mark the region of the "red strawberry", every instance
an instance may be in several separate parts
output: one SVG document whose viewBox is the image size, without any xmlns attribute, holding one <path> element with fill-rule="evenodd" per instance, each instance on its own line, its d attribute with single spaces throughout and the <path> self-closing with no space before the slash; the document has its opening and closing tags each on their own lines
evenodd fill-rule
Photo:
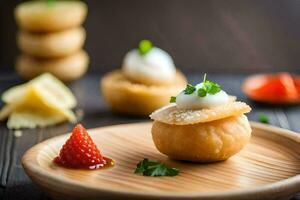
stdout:
<svg viewBox="0 0 300 200">
<path fill-rule="evenodd" d="M 54 158 L 54 162 L 61 165 L 68 167 L 75 168 L 83 168 L 96 169 L 101 167 L 105 165 L 106 161 L 101 154 L 99 150 L 89 135 L 84 127 L 79 123 L 73 130 L 70 137 L 63 146 L 58 156 Z"/>
</svg>

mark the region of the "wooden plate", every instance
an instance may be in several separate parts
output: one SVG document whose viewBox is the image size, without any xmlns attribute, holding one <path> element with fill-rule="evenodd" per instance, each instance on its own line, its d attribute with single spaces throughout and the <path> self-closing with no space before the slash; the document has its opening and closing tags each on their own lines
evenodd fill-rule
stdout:
<svg viewBox="0 0 300 200">
<path fill-rule="evenodd" d="M 138 123 L 105 127 L 89 130 L 92 137 L 105 155 L 114 159 L 116 163 L 115 167 L 102 170 L 75 170 L 59 167 L 52 163 L 52 159 L 57 155 L 60 148 L 67 138 L 68 134 L 47 140 L 31 148 L 23 157 L 23 165 L 30 178 L 54 198 L 59 199 L 125 199 L 223 199 L 283 199 L 291 196 L 300 190 L 300 135 L 290 131 L 252 122 L 253 134 L 250 144 L 238 154 L 227 161 L 209 164 L 199 164 L 169 160 L 166 156 L 157 151 L 152 141 L 150 131 L 151 123 Z M 180 176 L 172 177 L 144 177 L 133 173 L 136 165 L 143 158 L 157 159 L 181 170 Z"/>
</svg>

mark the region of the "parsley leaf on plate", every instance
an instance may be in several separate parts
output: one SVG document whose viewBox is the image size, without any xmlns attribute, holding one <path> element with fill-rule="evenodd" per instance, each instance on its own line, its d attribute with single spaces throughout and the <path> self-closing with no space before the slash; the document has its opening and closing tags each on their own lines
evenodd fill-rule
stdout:
<svg viewBox="0 0 300 200">
<path fill-rule="evenodd" d="M 134 173 L 138 174 L 142 174 L 145 176 L 154 176 L 152 177 L 161 176 L 174 176 L 178 175 L 179 171 L 178 169 L 169 167 L 159 161 L 154 160 L 150 160 L 146 158 L 145 158 L 137 164 L 137 168 L 136 168 Z"/>
</svg>

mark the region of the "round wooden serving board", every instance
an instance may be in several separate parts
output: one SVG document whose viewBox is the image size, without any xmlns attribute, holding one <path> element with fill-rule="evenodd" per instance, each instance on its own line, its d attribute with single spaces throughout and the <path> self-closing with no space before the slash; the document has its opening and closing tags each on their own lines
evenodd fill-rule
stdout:
<svg viewBox="0 0 300 200">
<path fill-rule="evenodd" d="M 253 130 L 251 141 L 241 152 L 226 161 L 208 164 L 200 164 L 170 160 L 168 157 L 158 152 L 153 144 L 151 136 L 151 123 L 138 123 L 96 128 L 88 131 L 104 155 L 114 159 L 116 163 L 114 167 L 101 170 L 75 170 L 63 168 L 56 165 L 51 162 L 70 134 L 52 138 L 31 148 L 23 157 L 23 165 L 29 177 L 52 197 L 58 199 L 187 199 L 244 199 L 285 199 L 300 191 L 300 135 L 290 131 L 256 123 L 251 123 Z M 137 163 L 144 158 L 157 159 L 171 166 L 180 169 L 180 175 L 173 177 L 145 177 L 133 173 Z"/>
</svg>

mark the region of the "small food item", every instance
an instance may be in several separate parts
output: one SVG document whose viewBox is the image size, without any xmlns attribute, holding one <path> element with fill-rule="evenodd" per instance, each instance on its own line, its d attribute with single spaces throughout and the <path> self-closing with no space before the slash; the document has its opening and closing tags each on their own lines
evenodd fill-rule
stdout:
<svg viewBox="0 0 300 200">
<path fill-rule="evenodd" d="M 251 108 L 245 103 L 236 101 L 231 97 L 217 84 L 204 78 L 203 82 L 195 86 L 191 85 L 187 85 L 186 89 L 171 99 L 173 103 L 155 111 L 150 116 L 154 121 L 152 129 L 152 135 L 155 145 L 160 152 L 167 155 L 171 158 L 181 160 L 197 162 L 211 162 L 225 160 L 240 151 L 248 142 L 251 136 L 251 128 L 247 118 L 244 113 L 250 112 Z"/>
<path fill-rule="evenodd" d="M 173 61 L 171 57 L 168 53 L 157 47 L 153 47 L 151 42 L 148 40 L 142 40 L 139 45 L 139 49 L 134 49 L 128 52 L 125 56 L 123 62 L 123 67 L 122 65 L 123 72 L 127 78 L 133 82 L 140 83 L 146 85 L 151 85 L 149 86 L 156 85 L 160 86 L 163 85 L 169 85 L 173 83 L 176 75 L 176 68 Z"/>
<path fill-rule="evenodd" d="M 2 101 L 6 104 L 0 111 L 0 120 L 8 119 L 7 126 L 11 129 L 29 128 L 42 127 L 56 124 L 65 121 L 76 122 L 76 117 L 71 109 L 75 107 L 77 103 L 75 97 L 68 88 L 51 74 L 44 74 L 26 83 L 10 88 L 2 94 Z"/>
<path fill-rule="evenodd" d="M 146 158 L 144 159 L 138 163 L 134 173 L 138 174 L 142 174 L 144 176 L 151 176 L 155 177 L 160 176 L 175 176 L 179 174 L 179 170 L 178 169 L 169 167 L 159 161 L 154 160 L 150 160 Z"/>
<path fill-rule="evenodd" d="M 2 95 L 2 99 L 4 103 L 9 104 L 13 103 L 19 100 L 27 94 L 29 86 L 33 86 L 38 92 L 39 90 L 39 94 L 42 98 L 47 100 L 50 104 L 57 105 L 57 107 L 68 108 L 70 109 L 75 107 L 77 104 L 77 102 L 74 96 L 67 86 L 66 86 L 60 81 L 52 75 L 48 73 L 46 73 L 42 75 L 31 80 L 30 82 L 16 86 L 12 87 L 5 91 Z"/>
<path fill-rule="evenodd" d="M 242 88 L 244 93 L 251 99 L 260 102 L 274 104 L 291 104 L 300 103 L 300 77 L 294 76 L 288 73 L 279 73 L 277 74 L 267 74 L 257 75 L 251 76 L 244 81 Z"/>
<path fill-rule="evenodd" d="M 85 19 L 87 14 L 87 7 L 85 3 L 81 1 L 28 1 L 18 5 L 15 10 L 15 16 L 17 23 L 23 30 L 31 32 L 49 32 L 60 31 L 66 29 L 73 28 L 81 25 Z"/>
<path fill-rule="evenodd" d="M 156 109 L 162 106 L 168 104 L 170 96 L 176 94 L 185 83 L 184 75 L 177 71 L 176 79 L 173 86 L 148 86 L 146 85 L 133 83 L 127 79 L 121 71 L 117 70 L 105 75 L 101 81 L 101 89 L 106 101 L 108 102 L 113 110 L 123 113 L 129 114 L 140 115 L 145 116 L 152 112 Z"/>
<path fill-rule="evenodd" d="M 85 39 L 86 35 L 85 34 L 85 30 L 81 27 L 77 27 L 75 28 L 69 29 L 57 32 L 43 33 L 31 33 L 24 31 L 20 31 L 18 35 L 17 40 L 18 46 L 23 53 L 33 56 L 43 58 L 52 58 L 68 56 L 79 51 L 83 46 Z"/>
<path fill-rule="evenodd" d="M 114 110 L 122 113 L 138 115 L 148 115 L 156 109 L 168 103 L 170 96 L 177 94 L 186 85 L 186 78 L 180 71 L 176 69 L 172 59 L 166 52 L 156 47 L 153 47 L 151 42 L 147 40 L 144 40 L 140 42 L 138 49 L 133 49 L 127 53 L 123 61 L 122 70 L 116 70 L 105 75 L 101 81 L 101 86 L 102 92 L 106 100 Z"/>
<path fill-rule="evenodd" d="M 16 69 L 19 74 L 25 79 L 30 79 L 35 77 L 41 74 L 49 72 L 54 75 L 58 78 L 63 81 L 70 81 L 75 80 L 79 78 L 84 75 L 87 70 L 89 61 L 89 57 L 85 51 L 81 50 L 81 51 L 66 57 L 60 58 L 45 59 L 32 57 L 24 54 L 20 56 L 17 60 L 16 65 Z"/>
<path fill-rule="evenodd" d="M 269 123 L 269 119 L 267 115 L 263 114 L 259 114 L 259 116 L 258 117 L 260 122 L 268 124 Z"/>
<path fill-rule="evenodd" d="M 62 166 L 72 168 L 95 169 L 103 168 L 105 166 L 111 166 L 115 164 L 111 159 L 103 157 L 98 148 L 89 135 L 84 127 L 80 123 L 74 128 L 70 137 L 63 146 L 60 151 L 59 155 L 52 160 L 57 164 Z"/>
<path fill-rule="evenodd" d="M 32 129 L 38 127 L 43 127 L 50 126 L 61 123 L 67 120 L 65 119 L 69 117 L 72 123 L 75 119 L 75 118 L 74 114 L 69 111 L 64 111 L 64 113 L 61 113 L 56 110 L 50 109 L 42 109 L 34 107 L 24 106 L 19 107 L 21 108 L 17 108 L 13 111 L 11 113 L 9 117 L 7 122 L 7 126 L 10 130 L 11 129 L 31 128 Z"/>
</svg>

